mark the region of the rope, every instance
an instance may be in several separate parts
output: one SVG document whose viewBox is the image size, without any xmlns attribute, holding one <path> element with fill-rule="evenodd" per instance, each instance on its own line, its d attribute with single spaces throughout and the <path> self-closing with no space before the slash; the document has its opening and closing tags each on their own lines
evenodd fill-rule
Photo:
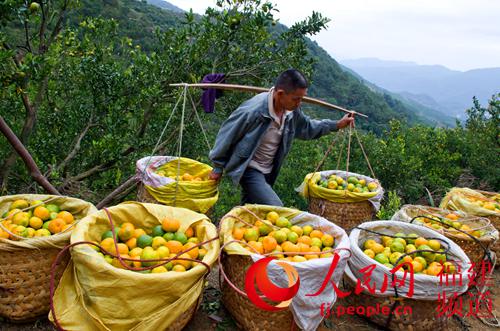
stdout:
<svg viewBox="0 0 500 331">
<path fill-rule="evenodd" d="M 336 169 L 340 169 L 340 164 L 341 158 L 343 151 L 345 143 L 345 139 L 347 134 L 347 131 L 344 131 L 344 133 L 340 150 L 339 155 L 337 162 L 337 164 Z"/>
<path fill-rule="evenodd" d="M 364 149 L 363 144 L 362 144 L 356 129 L 354 129 L 354 132 L 356 136 L 358 143 L 361 149 L 368 166 L 369 169 L 373 178 L 376 179 L 375 173 L 374 172 L 372 168 L 367 155 Z"/>
<path fill-rule="evenodd" d="M 209 142 L 208 137 L 202 123 L 200 118 L 198 114 L 196 106 L 192 98 L 192 96 L 188 89 L 188 93 L 190 98 L 191 104 L 193 108 L 195 114 L 201 129 L 206 143 L 209 151 L 211 148 L 211 146 Z"/>
<path fill-rule="evenodd" d="M 184 86 L 183 97 L 183 105 L 181 115 L 181 119 L 179 135 L 178 154 L 177 165 L 176 184 L 174 198 L 173 205 L 175 208 L 176 204 L 176 199 L 178 191 L 179 183 L 180 166 L 180 162 L 182 150 L 182 143 L 184 124 L 185 108 L 186 104 L 187 92 L 187 85 Z"/>
<path fill-rule="evenodd" d="M 170 115 L 158 139 L 151 153 L 147 162 L 146 163 L 142 172 L 141 180 L 143 180 L 145 176 L 146 172 L 146 170 L 148 167 L 151 161 L 152 156 L 153 156 L 157 149 L 170 122 L 173 117 L 173 113 L 174 114 L 181 99 L 182 95 L 183 94 L 180 94 L 178 99 L 174 106 Z"/>
</svg>

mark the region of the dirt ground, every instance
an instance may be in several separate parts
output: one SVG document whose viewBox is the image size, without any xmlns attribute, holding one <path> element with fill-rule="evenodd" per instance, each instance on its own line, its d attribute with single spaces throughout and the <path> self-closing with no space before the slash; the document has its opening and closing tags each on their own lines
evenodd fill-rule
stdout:
<svg viewBox="0 0 500 331">
<path fill-rule="evenodd" d="M 211 331 L 240 330 L 222 304 L 220 300 L 221 296 L 218 281 L 218 270 L 214 268 L 208 278 L 207 287 L 204 293 L 204 299 L 198 311 L 186 327 L 184 331 Z M 336 330 L 347 331 L 384 330 L 384 329 L 359 316 L 344 315 L 339 318 L 331 318 L 324 320 L 318 331 Z M 46 318 L 40 318 L 34 322 L 22 324 L 13 324 L 0 320 L 0 331 L 13 331 L 56 330 Z M 497 330 L 499 329 L 484 324 L 475 317 L 466 317 L 461 321 L 454 319 L 450 321 L 446 330 L 455 331 L 469 330 L 470 331 L 480 330 L 482 331 Z M 494 275 L 494 285 L 491 289 L 493 304 L 493 311 L 496 316 L 500 316 L 500 289 L 497 284 L 500 284 L 500 269 L 496 268 Z M 352 302 L 354 296 L 350 296 L 345 299 L 338 300 L 336 305 L 342 305 L 346 306 L 356 304 Z M 464 313 L 469 305 L 466 299 L 463 303 Z"/>
</svg>

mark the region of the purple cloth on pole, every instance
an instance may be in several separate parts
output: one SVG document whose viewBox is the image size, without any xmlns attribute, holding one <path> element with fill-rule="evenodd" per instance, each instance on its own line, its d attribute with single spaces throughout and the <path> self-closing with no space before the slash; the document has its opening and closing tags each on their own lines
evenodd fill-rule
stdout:
<svg viewBox="0 0 500 331">
<path fill-rule="evenodd" d="M 224 91 L 212 88 L 207 88 L 209 89 L 204 89 L 201 99 L 202 104 L 205 112 L 208 113 L 214 113 L 215 99 L 221 97 L 223 92 Z M 215 73 L 217 74 L 209 74 L 204 76 L 201 83 L 223 83 L 225 80 L 225 74 Z"/>
</svg>

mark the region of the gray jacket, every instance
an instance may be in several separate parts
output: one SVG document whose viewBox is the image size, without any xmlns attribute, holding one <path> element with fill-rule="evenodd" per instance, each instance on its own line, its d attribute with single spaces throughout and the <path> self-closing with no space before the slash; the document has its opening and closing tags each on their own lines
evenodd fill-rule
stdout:
<svg viewBox="0 0 500 331">
<path fill-rule="evenodd" d="M 257 95 L 241 104 L 222 125 L 219 131 L 213 149 L 209 152 L 209 157 L 214 166 L 214 171 L 219 173 L 223 171 L 232 179 L 233 183 L 237 185 L 253 157 L 261 139 L 271 123 L 272 119 L 268 107 L 268 91 Z M 293 115 L 285 117 L 282 141 L 275 156 L 273 169 L 270 175 L 270 185 L 275 182 L 285 156 L 290 150 L 292 142 L 295 137 L 305 140 L 315 139 L 337 130 L 337 122 L 329 119 L 319 120 L 310 119 L 299 109 L 293 111 Z"/>
</svg>

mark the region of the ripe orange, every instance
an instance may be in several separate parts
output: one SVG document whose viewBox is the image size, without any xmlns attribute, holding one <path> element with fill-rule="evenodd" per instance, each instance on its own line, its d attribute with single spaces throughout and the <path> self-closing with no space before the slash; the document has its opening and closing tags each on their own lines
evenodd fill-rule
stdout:
<svg viewBox="0 0 500 331">
<path fill-rule="evenodd" d="M 302 236 L 298 238 L 298 243 L 302 243 L 307 245 L 310 246 L 311 244 L 311 237 L 307 236 Z"/>
<path fill-rule="evenodd" d="M 322 232 L 318 230 L 314 230 L 308 235 L 312 238 L 316 238 L 314 237 L 321 239 L 322 235 L 323 237 L 323 232 Z"/>
<path fill-rule="evenodd" d="M 185 235 L 188 237 L 186 238 L 190 238 L 194 236 L 194 231 L 192 227 L 188 227 L 185 232 Z"/>
<path fill-rule="evenodd" d="M 63 220 L 59 218 L 54 218 L 56 219 L 51 220 L 48 226 L 48 230 L 53 234 L 61 232 L 66 224 L 67 223 Z"/>
<path fill-rule="evenodd" d="M 301 253 L 302 252 L 310 252 L 310 246 L 304 243 L 299 242 L 297 245 Z"/>
<path fill-rule="evenodd" d="M 252 253 L 256 253 L 257 250 L 258 254 L 263 254 L 264 252 L 263 244 L 261 242 L 251 241 L 247 243 L 249 244 L 248 245 L 254 249 L 249 248 L 249 249 Z"/>
<path fill-rule="evenodd" d="M 133 233 L 133 237 L 135 238 L 139 238 L 142 234 L 143 235 L 147 233 L 141 228 L 136 228 Z"/>
<path fill-rule="evenodd" d="M 126 241 L 126 245 L 130 248 L 128 249 L 133 249 L 137 247 L 137 238 L 132 237 L 131 239 L 130 237 L 130 239 Z"/>
<path fill-rule="evenodd" d="M 275 238 L 269 236 L 265 236 L 262 243 L 263 244 L 264 252 L 267 253 L 272 252 L 277 246 L 277 242 Z"/>
<path fill-rule="evenodd" d="M 422 237 L 420 237 L 415 240 L 415 244 L 413 244 L 417 247 L 421 246 L 422 245 L 427 245 L 428 240 Z"/>
<path fill-rule="evenodd" d="M 193 259 L 194 259 L 198 258 L 199 252 L 199 248 L 194 246 L 196 246 L 196 244 L 189 242 L 183 246 L 183 251 L 185 251 L 193 247 L 196 247 L 187 252 L 187 254 Z"/>
<path fill-rule="evenodd" d="M 179 220 L 175 219 L 173 219 L 165 218 L 162 222 L 162 227 L 164 231 L 169 232 L 177 232 L 180 226 L 180 224 Z"/>
<path fill-rule="evenodd" d="M 234 228 L 233 231 L 232 235 L 235 240 L 241 240 L 243 238 L 245 230 L 242 228 Z"/>
<path fill-rule="evenodd" d="M 38 217 L 34 216 L 30 218 L 29 222 L 29 226 L 36 230 L 36 229 L 40 229 L 43 225 L 43 220 Z"/>
<path fill-rule="evenodd" d="M 61 218 L 62 219 L 68 224 L 69 224 L 73 223 L 74 219 L 74 217 L 70 212 L 66 211 L 62 211 L 57 214 L 57 218 Z"/>
<path fill-rule="evenodd" d="M 183 246 L 181 242 L 174 240 L 169 240 L 165 245 L 169 250 L 171 253 L 175 253 L 176 254 L 182 251 L 183 250 Z"/>
<path fill-rule="evenodd" d="M 34 209 L 33 214 L 34 216 L 38 217 L 44 221 L 49 219 L 50 215 L 50 214 L 49 210 L 45 207 L 41 206 L 39 206 Z"/>
<path fill-rule="evenodd" d="M 118 232 L 118 236 L 121 240 L 125 242 L 131 238 L 132 238 L 135 228 L 135 227 L 132 223 L 126 222 L 122 224 L 119 231 Z"/>
<path fill-rule="evenodd" d="M 190 268 L 191 267 L 192 261 L 186 260 L 173 260 L 172 263 L 174 266 L 177 265 L 183 265 L 186 270 Z M 180 258 L 191 259 L 191 257 L 189 254 L 185 253 L 179 256 Z"/>
</svg>

